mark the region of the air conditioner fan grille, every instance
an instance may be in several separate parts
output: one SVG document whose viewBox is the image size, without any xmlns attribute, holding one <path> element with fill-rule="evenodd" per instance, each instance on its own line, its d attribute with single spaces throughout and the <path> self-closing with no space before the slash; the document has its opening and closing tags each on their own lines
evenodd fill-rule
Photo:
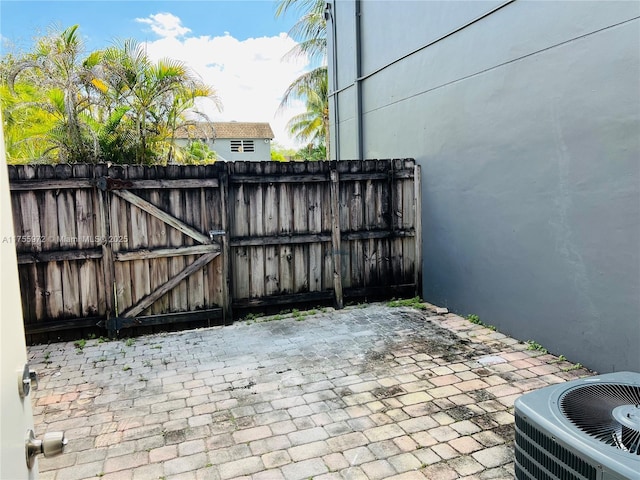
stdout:
<svg viewBox="0 0 640 480">
<path fill-rule="evenodd" d="M 608 383 L 594 383 L 579 386 L 568 391 L 560 397 L 560 408 L 565 417 L 582 431 L 608 445 L 640 456 L 640 386 Z"/>
</svg>

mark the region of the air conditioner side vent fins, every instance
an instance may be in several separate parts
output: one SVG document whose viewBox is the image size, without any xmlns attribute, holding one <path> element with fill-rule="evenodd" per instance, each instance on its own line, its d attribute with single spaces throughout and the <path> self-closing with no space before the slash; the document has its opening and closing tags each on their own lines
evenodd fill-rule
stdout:
<svg viewBox="0 0 640 480">
<path fill-rule="evenodd" d="M 598 472 L 596 468 L 568 450 L 537 429 L 516 412 L 515 420 L 516 430 L 515 435 L 516 479 L 521 480 L 597 480 Z"/>
</svg>

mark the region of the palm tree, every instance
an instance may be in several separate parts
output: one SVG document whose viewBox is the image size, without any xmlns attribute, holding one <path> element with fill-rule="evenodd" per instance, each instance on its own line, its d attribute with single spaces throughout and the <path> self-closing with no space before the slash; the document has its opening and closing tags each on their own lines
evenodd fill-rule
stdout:
<svg viewBox="0 0 640 480">
<path fill-rule="evenodd" d="M 153 163 L 166 155 L 171 156 L 175 147 L 174 138 L 176 129 L 186 122 L 185 115 L 188 110 L 196 115 L 202 115 L 194 108 L 196 98 L 210 98 L 219 109 L 220 102 L 214 90 L 199 80 L 183 63 L 168 59 L 163 59 L 154 64 L 149 60 L 143 47 L 134 40 L 128 40 L 107 50 L 102 54 L 103 77 L 103 86 L 99 89 L 102 93 L 105 112 L 108 118 L 112 120 L 110 132 L 113 139 L 126 134 L 130 143 L 135 142 L 135 163 Z"/>
<path fill-rule="evenodd" d="M 291 131 L 299 138 L 312 138 L 314 142 L 321 142 L 326 145 L 327 160 L 330 154 L 329 143 L 330 143 L 328 109 L 328 72 L 326 62 L 327 43 L 326 22 L 324 15 L 325 4 L 324 0 L 281 0 L 276 10 L 276 18 L 294 7 L 301 12 L 302 16 L 289 31 L 290 36 L 300 42 L 286 54 L 284 58 L 298 57 L 306 55 L 313 62 L 321 62 L 322 65 L 298 77 L 286 90 L 281 101 L 279 110 L 286 108 L 294 99 L 305 99 L 308 111 L 291 119 L 288 125 Z M 310 128 L 315 128 L 319 131 L 312 133 Z"/>
<path fill-rule="evenodd" d="M 306 97 L 306 112 L 292 117 L 287 124 L 287 127 L 297 140 L 304 142 L 311 143 L 317 146 L 322 145 L 328 146 L 328 125 L 329 121 L 328 106 L 328 85 L 327 76 L 316 79 L 313 88 L 308 88 L 297 86 Z"/>
<path fill-rule="evenodd" d="M 153 163 L 169 161 L 174 155 L 179 157 L 174 140 L 176 129 L 187 122 L 189 113 L 197 118 L 196 98 L 210 98 L 219 109 L 220 102 L 214 90 L 205 84 L 182 63 L 167 59 L 151 62 L 142 46 L 131 39 L 102 51 L 95 51 L 81 61 L 82 46 L 76 25 L 61 32 L 46 36 L 37 41 L 34 51 L 21 57 L 5 56 L 0 64 L 0 98 L 7 127 L 5 134 L 10 159 L 14 162 L 38 158 L 68 162 L 107 160 L 116 163 Z"/>
<path fill-rule="evenodd" d="M 36 44 L 34 51 L 20 60 L 16 60 L 4 78 L 8 92 L 22 100 L 15 105 L 13 115 L 15 119 L 19 109 L 33 113 L 35 109 L 41 111 L 41 121 L 45 118 L 50 122 L 50 135 L 45 136 L 50 145 L 44 153 L 57 150 L 59 160 L 71 162 L 84 161 L 95 153 L 96 142 L 87 122 L 91 100 L 88 88 L 93 74 L 90 64 L 81 64 L 79 60 L 83 46 L 78 34 L 78 25 L 74 25 L 59 33 L 54 33 L 40 39 Z M 25 101 L 24 94 L 33 97 L 36 101 Z M 39 90 L 40 94 L 26 93 L 32 88 Z"/>
</svg>

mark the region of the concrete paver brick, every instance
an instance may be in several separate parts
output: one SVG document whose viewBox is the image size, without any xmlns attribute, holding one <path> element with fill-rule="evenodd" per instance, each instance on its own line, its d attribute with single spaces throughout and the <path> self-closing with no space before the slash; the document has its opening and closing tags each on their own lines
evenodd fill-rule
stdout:
<svg viewBox="0 0 640 480">
<path fill-rule="evenodd" d="M 249 447 L 253 455 L 261 455 L 267 452 L 277 450 L 286 449 L 291 447 L 291 442 L 286 435 L 276 435 L 278 436 L 273 436 L 251 442 L 250 441 Z"/>
<path fill-rule="evenodd" d="M 129 470 L 147 464 L 149 460 L 149 453 L 142 451 L 127 455 L 123 455 L 111 458 L 107 458 L 104 463 L 103 472 L 113 472 L 123 470 Z"/>
<path fill-rule="evenodd" d="M 445 460 L 449 459 L 454 458 L 461 454 L 456 450 L 446 443 L 439 443 L 431 447 L 432 451 Z"/>
<path fill-rule="evenodd" d="M 375 442 L 385 440 L 404 435 L 406 433 L 398 425 L 394 424 L 387 425 L 376 427 L 366 430 L 362 433 L 372 442 Z"/>
<path fill-rule="evenodd" d="M 297 431 L 289 433 L 288 437 L 294 446 L 326 439 L 330 436 L 323 427 L 316 427 Z"/>
<path fill-rule="evenodd" d="M 430 433 L 426 432 L 417 432 L 409 436 L 421 447 L 428 447 L 439 442 Z"/>
<path fill-rule="evenodd" d="M 389 462 L 385 460 L 377 460 L 364 464 L 360 466 L 360 467 L 367 476 L 369 480 L 380 480 L 385 479 L 391 477 L 397 473 L 393 466 Z"/>
<path fill-rule="evenodd" d="M 291 462 L 292 460 L 288 452 L 284 450 L 279 450 L 275 451 L 269 452 L 261 456 L 261 458 L 266 469 L 272 469 L 280 467 L 287 464 Z"/>
<path fill-rule="evenodd" d="M 349 467 L 349 463 L 342 453 L 331 453 L 321 457 L 327 467 L 331 471 L 336 471 L 344 469 Z"/>
<path fill-rule="evenodd" d="M 143 480 L 154 479 L 162 477 L 164 473 L 164 469 L 162 464 L 154 463 L 146 465 L 133 469 L 132 474 L 132 480 Z"/>
<path fill-rule="evenodd" d="M 316 457 L 321 457 L 330 453 L 331 451 L 326 442 L 322 441 L 307 443 L 289 448 L 288 453 L 292 460 L 296 462 Z"/>
<path fill-rule="evenodd" d="M 489 468 L 496 467 L 507 463 L 513 460 L 513 450 L 510 446 L 501 445 L 478 451 L 472 454 L 473 458 L 484 466 Z"/>
<path fill-rule="evenodd" d="M 427 402 L 433 399 L 427 392 L 421 391 L 420 392 L 416 392 L 403 395 L 398 397 L 398 400 L 404 405 L 412 405 Z"/>
<path fill-rule="evenodd" d="M 389 477 L 389 480 L 423 480 L 425 479 L 425 475 L 420 471 L 411 471 L 403 473 Z M 440 480 L 438 479 L 433 479 L 436 480 Z M 431 477 L 426 477 L 429 478 Z"/>
<path fill-rule="evenodd" d="M 225 463 L 218 466 L 220 477 L 223 480 L 239 477 L 243 475 L 250 475 L 258 472 L 264 469 L 264 465 L 260 457 L 253 456 Z"/>
<path fill-rule="evenodd" d="M 420 468 L 422 464 L 413 454 L 409 453 L 403 453 L 398 455 L 391 457 L 387 459 L 389 463 L 393 466 L 397 473 L 401 473 L 412 470 L 416 470 Z"/>
<path fill-rule="evenodd" d="M 347 450 L 343 452 L 344 457 L 348 462 L 349 464 L 353 466 L 375 460 L 375 457 L 371 451 L 366 447 L 362 446 Z"/>
<path fill-rule="evenodd" d="M 236 443 L 243 443 L 265 438 L 269 437 L 272 433 L 270 428 L 267 426 L 261 426 L 257 427 L 251 428 L 236 431 L 231 435 Z"/>
<path fill-rule="evenodd" d="M 427 465 L 431 465 L 439 462 L 442 460 L 440 456 L 435 453 L 431 448 L 423 448 L 413 452 L 413 455 L 420 460 L 421 464 L 426 466 Z"/>
<path fill-rule="evenodd" d="M 458 473 L 451 467 L 444 463 L 439 463 L 431 465 L 424 468 L 423 471 L 424 476 L 428 479 L 439 480 L 454 480 L 459 478 Z"/>
<path fill-rule="evenodd" d="M 370 442 L 361 432 L 353 432 L 351 433 L 347 433 L 343 435 L 338 436 L 329 438 L 326 441 L 330 448 L 334 452 L 342 452 L 348 449 L 353 448 L 360 446 L 366 445 Z"/>
<path fill-rule="evenodd" d="M 475 474 L 480 472 L 484 470 L 484 466 L 471 457 L 467 456 L 459 457 L 453 459 L 448 462 L 449 466 L 453 468 L 460 476 L 467 476 Z"/>
<path fill-rule="evenodd" d="M 469 454 L 475 451 L 477 451 L 483 448 L 483 445 L 470 436 L 459 437 L 448 442 L 450 446 L 462 454 Z"/>
<path fill-rule="evenodd" d="M 481 428 L 470 420 L 465 420 L 456 422 L 449 425 L 449 427 L 456 431 L 461 435 L 470 435 L 481 431 Z"/>
<path fill-rule="evenodd" d="M 291 463 L 280 468 L 286 480 L 299 480 L 311 478 L 328 472 L 328 468 L 322 460 L 318 458 L 306 460 L 299 462 Z"/>
</svg>

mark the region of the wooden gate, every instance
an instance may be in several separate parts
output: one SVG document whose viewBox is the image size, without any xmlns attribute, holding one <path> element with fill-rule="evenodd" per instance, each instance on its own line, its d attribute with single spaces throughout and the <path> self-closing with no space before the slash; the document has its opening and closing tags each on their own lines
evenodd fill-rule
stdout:
<svg viewBox="0 0 640 480">
<path fill-rule="evenodd" d="M 14 243 L 17 249 L 25 329 L 30 341 L 48 341 L 63 331 L 73 330 L 76 336 L 94 332 L 96 326 L 108 329 L 111 336 L 122 328 L 190 322 L 223 323 L 231 320 L 227 301 L 226 260 L 224 256 L 225 207 L 226 195 L 219 184 L 220 166 L 125 167 L 100 165 L 10 166 L 15 237 L 0 239 L 4 243 Z"/>
<path fill-rule="evenodd" d="M 167 311 L 183 311 L 179 316 L 202 319 L 220 316 L 220 308 L 205 308 L 204 273 L 211 262 L 221 254 L 221 244 L 214 240 L 225 232 L 202 226 L 208 209 L 214 207 L 206 204 L 205 189 L 218 188 L 218 179 L 154 180 L 124 180 L 102 177 L 95 182 L 107 204 L 104 210 L 107 215 L 105 232 L 101 240 L 105 264 L 105 284 L 113 286 L 113 304 L 106 307 L 116 315 L 107 319 L 106 326 L 110 333 L 132 326 L 153 325 L 179 321 L 175 314 L 169 315 Z M 187 194 L 185 199 L 180 199 L 180 192 L 188 192 L 196 189 L 195 195 Z M 195 198 L 200 204 L 190 204 Z"/>
</svg>

